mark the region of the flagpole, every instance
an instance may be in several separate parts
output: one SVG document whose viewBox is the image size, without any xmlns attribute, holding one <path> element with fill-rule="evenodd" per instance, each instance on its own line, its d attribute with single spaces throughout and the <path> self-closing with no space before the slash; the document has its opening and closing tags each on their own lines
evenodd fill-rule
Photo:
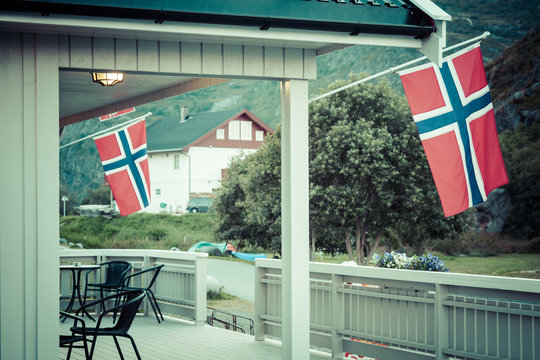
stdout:
<svg viewBox="0 0 540 360">
<path fill-rule="evenodd" d="M 337 93 L 362 83 L 384 75 L 395 72 L 400 69 L 405 68 L 412 65 L 416 63 L 427 59 L 426 55 L 394 67 L 392 67 L 376 74 L 367 77 L 353 82 L 341 87 L 335 89 L 329 92 L 315 97 L 309 100 L 308 103 L 310 103 L 326 97 Z M 482 40 L 490 36 L 490 33 L 486 31 L 481 35 L 462 42 L 446 48 L 442 49 L 443 53 L 468 44 L 473 43 L 477 41 Z"/>
<path fill-rule="evenodd" d="M 124 126 L 128 124 L 139 120 L 153 114 L 150 111 L 146 114 L 131 120 L 129 120 L 125 122 L 111 127 L 97 132 L 82 138 L 69 143 L 61 146 L 60 145 L 59 149 L 69 146 L 82 141 L 96 136 L 106 132 L 111 131 L 117 128 Z"/>
</svg>

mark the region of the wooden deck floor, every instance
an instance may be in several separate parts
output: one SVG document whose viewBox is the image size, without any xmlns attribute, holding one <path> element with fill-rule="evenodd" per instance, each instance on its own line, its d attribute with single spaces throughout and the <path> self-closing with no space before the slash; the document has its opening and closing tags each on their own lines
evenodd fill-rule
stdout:
<svg viewBox="0 0 540 360">
<path fill-rule="evenodd" d="M 281 346 L 279 342 L 269 340 L 265 341 L 255 341 L 253 336 L 214 327 L 208 325 L 196 326 L 189 322 L 170 318 L 159 324 L 153 316 L 137 316 L 131 328 L 130 333 L 134 338 L 143 360 L 172 360 L 176 359 L 189 360 L 193 359 L 232 360 L 277 360 L 281 359 Z M 94 356 L 94 360 L 105 360 L 120 359 L 112 338 L 104 337 L 98 340 Z M 128 339 L 119 339 L 120 345 L 126 359 L 137 359 Z M 330 354 L 312 350 L 310 360 L 326 360 L 330 359 Z M 84 352 L 80 349 L 74 349 L 71 358 L 75 360 L 84 360 Z M 65 334 L 69 332 L 69 319 L 64 324 L 60 324 L 60 332 Z M 67 349 L 60 349 L 60 359 L 66 359 Z M 92 326 L 93 322 L 89 321 L 88 326 Z"/>
</svg>

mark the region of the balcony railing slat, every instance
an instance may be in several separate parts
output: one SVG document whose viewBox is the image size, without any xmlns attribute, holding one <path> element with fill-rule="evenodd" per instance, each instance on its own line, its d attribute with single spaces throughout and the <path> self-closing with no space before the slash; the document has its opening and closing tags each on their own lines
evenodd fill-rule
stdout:
<svg viewBox="0 0 540 360">
<path fill-rule="evenodd" d="M 333 358 L 340 358 L 345 350 L 357 349 L 367 352 L 360 355 L 375 357 L 386 357 L 405 359 L 446 359 L 457 356 L 469 359 L 533 359 L 540 351 L 540 344 L 534 336 L 540 334 L 540 281 L 528 279 L 511 279 L 495 277 L 348 266 L 330 264 L 312 263 L 310 269 L 312 346 L 323 346 L 326 342 L 331 344 Z M 261 325 L 260 329 L 269 329 L 274 337 L 279 327 L 281 312 L 274 310 L 281 307 L 281 292 L 280 261 L 263 259 L 256 261 L 257 272 L 263 274 L 256 285 L 259 290 L 255 302 L 264 297 L 266 303 L 265 307 L 256 306 L 256 318 L 263 322 L 268 322 L 267 326 Z M 351 341 L 352 337 L 369 343 Z M 264 334 L 258 333 L 258 339 L 264 339 Z"/>
<path fill-rule="evenodd" d="M 98 249 L 96 250 L 61 250 L 60 255 L 60 264 L 67 264 L 78 262 L 85 264 L 96 264 L 105 261 L 120 260 L 129 261 L 132 265 L 133 272 L 159 265 L 164 265 L 155 283 L 153 291 L 164 313 L 191 318 L 198 324 L 202 324 L 206 319 L 206 262 L 207 254 L 157 250 L 141 250 L 131 249 L 127 250 L 111 249 Z M 60 275 L 60 289 L 63 297 L 69 297 L 71 287 L 70 272 L 62 271 Z M 142 285 L 150 279 L 137 278 L 133 280 L 133 285 Z M 148 304 L 146 302 L 143 308 L 147 314 L 149 310 Z M 199 274 L 203 274 L 204 279 L 198 279 Z M 84 291 L 84 282 L 81 287 Z"/>
</svg>

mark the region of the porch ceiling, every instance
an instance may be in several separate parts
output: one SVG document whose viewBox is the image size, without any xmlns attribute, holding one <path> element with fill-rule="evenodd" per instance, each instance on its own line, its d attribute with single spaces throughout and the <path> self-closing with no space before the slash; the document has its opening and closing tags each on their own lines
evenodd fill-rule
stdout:
<svg viewBox="0 0 540 360">
<path fill-rule="evenodd" d="M 109 88 L 93 82 L 90 73 L 86 71 L 64 71 L 59 72 L 60 100 L 60 127 L 86 119 L 110 113 L 121 109 L 139 105 L 167 97 L 213 85 L 227 80 L 200 79 L 189 77 L 162 75 L 150 75 L 130 73 L 125 73 L 125 81 Z"/>
<path fill-rule="evenodd" d="M 161 88 L 187 82 L 194 79 L 177 76 L 164 76 L 133 74 L 125 74 L 125 81 L 109 88 L 93 82 L 89 72 L 67 71 L 60 71 L 59 79 L 60 87 L 60 117 L 65 118 L 81 112 L 89 111 L 105 105 L 122 101 L 156 91 Z"/>
</svg>

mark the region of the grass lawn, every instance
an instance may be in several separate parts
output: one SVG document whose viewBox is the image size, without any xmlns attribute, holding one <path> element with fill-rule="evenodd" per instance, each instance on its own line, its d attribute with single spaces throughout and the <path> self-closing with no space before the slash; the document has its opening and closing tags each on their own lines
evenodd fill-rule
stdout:
<svg viewBox="0 0 540 360">
<path fill-rule="evenodd" d="M 460 273 L 499 276 L 518 277 L 540 279 L 540 254 L 519 254 L 503 254 L 496 256 L 485 257 L 469 256 L 440 256 L 438 253 L 440 259 L 445 262 L 445 266 L 449 268 L 451 273 Z M 318 262 L 333 263 L 340 263 L 344 261 L 348 261 L 348 256 L 344 254 L 337 256 L 331 256 L 323 255 L 321 259 L 318 255 L 314 260 Z"/>
<path fill-rule="evenodd" d="M 499 276 L 522 277 L 540 279 L 540 254 L 500 254 L 502 255 L 487 257 L 474 257 L 464 256 L 448 257 L 444 256 L 440 258 L 445 262 L 445 266 L 450 267 L 450 272 L 457 273 L 477 274 Z"/>
</svg>

